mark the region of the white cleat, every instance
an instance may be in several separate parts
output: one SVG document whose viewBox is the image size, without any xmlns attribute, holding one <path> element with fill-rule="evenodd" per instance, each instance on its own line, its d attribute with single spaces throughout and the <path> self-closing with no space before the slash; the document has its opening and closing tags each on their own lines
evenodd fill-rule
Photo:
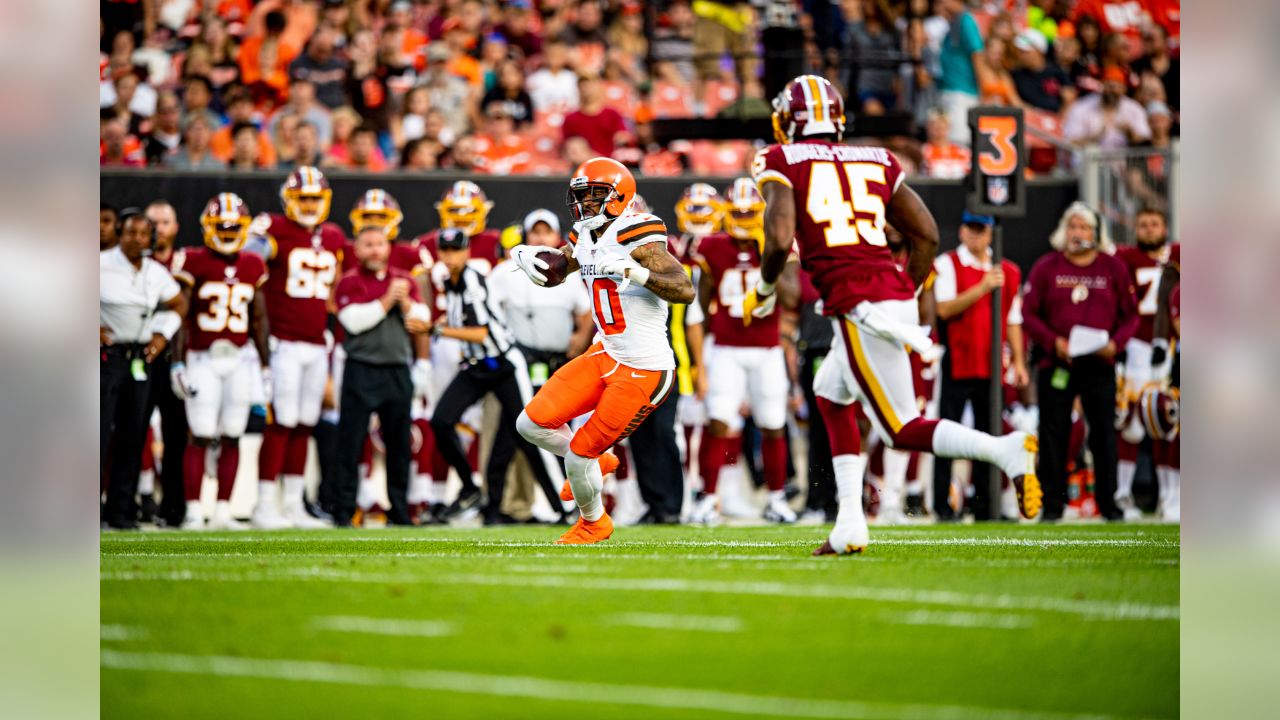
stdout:
<svg viewBox="0 0 1280 720">
<path fill-rule="evenodd" d="M 784 495 L 780 492 L 776 494 L 771 493 L 770 497 L 763 513 L 764 519 L 770 522 L 788 524 L 796 522 L 797 516 L 793 509 L 787 503 Z"/>
<path fill-rule="evenodd" d="M 240 531 L 248 529 L 248 525 L 235 519 L 232 515 L 229 502 L 225 501 L 217 501 L 213 514 L 209 521 L 207 528 L 210 530 L 231 531 Z"/>
<path fill-rule="evenodd" d="M 1000 446 L 996 463 L 1010 480 L 1016 492 L 1020 513 L 1024 517 L 1029 519 L 1041 514 L 1043 493 L 1037 476 L 1036 463 L 1038 451 L 1038 438 L 1028 433 L 1018 431 L 997 438 Z"/>
<path fill-rule="evenodd" d="M 250 526 L 255 529 L 266 530 L 276 530 L 293 528 L 293 524 L 281 514 L 275 504 L 268 501 L 260 501 L 256 507 L 250 519 Z"/>
<path fill-rule="evenodd" d="M 187 501 L 186 514 L 181 524 L 180 529 L 185 530 L 205 530 L 205 523 L 199 501 Z"/>
<path fill-rule="evenodd" d="M 832 555 L 861 554 L 869 544 L 869 533 L 866 518 L 859 507 L 846 510 L 846 506 L 861 499 L 855 498 L 842 504 L 834 526 L 825 543 L 813 552 L 813 556 Z"/>
<path fill-rule="evenodd" d="M 719 510 L 717 497 L 714 495 L 704 494 L 696 500 L 695 505 L 689 516 L 689 522 L 693 524 L 709 525 L 708 526 L 719 524 L 721 517 Z"/>
<path fill-rule="evenodd" d="M 324 529 L 332 526 L 323 520 L 313 517 L 306 512 L 305 508 L 297 506 L 290 506 L 285 509 L 282 515 L 283 519 L 288 522 L 291 527 L 299 529 Z"/>
<path fill-rule="evenodd" d="M 1115 500 L 1118 507 L 1123 513 L 1124 520 L 1128 522 L 1139 520 L 1143 517 L 1140 509 L 1136 507 L 1133 497 L 1129 495 L 1117 496 Z"/>
</svg>

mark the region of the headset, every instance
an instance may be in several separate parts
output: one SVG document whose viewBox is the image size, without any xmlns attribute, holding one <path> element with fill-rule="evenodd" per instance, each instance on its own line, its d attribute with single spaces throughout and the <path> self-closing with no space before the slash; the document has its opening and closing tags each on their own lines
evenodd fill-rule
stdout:
<svg viewBox="0 0 1280 720">
<path fill-rule="evenodd" d="M 157 237 L 157 229 L 155 223 L 150 220 L 141 208 L 134 206 L 121 209 L 117 215 L 116 226 L 116 233 L 117 237 L 122 236 L 124 227 L 126 221 L 135 217 L 139 217 L 146 221 L 150 229 L 150 236 L 151 244 L 154 245 Z"/>
</svg>

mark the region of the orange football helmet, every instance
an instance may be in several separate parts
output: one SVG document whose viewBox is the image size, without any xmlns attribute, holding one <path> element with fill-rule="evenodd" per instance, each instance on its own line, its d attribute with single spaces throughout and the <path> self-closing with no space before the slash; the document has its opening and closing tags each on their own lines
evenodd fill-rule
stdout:
<svg viewBox="0 0 1280 720">
<path fill-rule="evenodd" d="M 700 182 L 691 185 L 685 189 L 675 206 L 677 228 L 682 233 L 700 237 L 720 231 L 724 214 L 724 200 L 712 185 Z"/>
<path fill-rule="evenodd" d="M 723 221 L 725 231 L 736 239 L 754 239 L 763 243 L 763 234 L 765 202 L 752 178 L 737 178 L 726 191 L 727 207 Z"/>
<path fill-rule="evenodd" d="M 620 163 L 610 158 L 598 157 L 582 163 L 575 171 L 570 180 L 566 201 L 570 209 L 573 220 L 586 229 L 593 230 L 622 215 L 628 208 L 636 194 L 636 184 L 632 173 Z"/>
<path fill-rule="evenodd" d="M 233 255 L 241 250 L 247 241 L 251 215 L 245 202 L 235 193 L 220 193 L 209 201 L 201 216 L 200 221 L 205 244 L 214 251 L 226 255 Z"/>
<path fill-rule="evenodd" d="M 328 181 L 319 169 L 311 166 L 302 166 L 292 171 L 279 191 L 286 216 L 304 227 L 313 228 L 320 225 L 328 218 L 332 194 Z M 314 209 L 304 210 L 303 203 L 318 198 L 318 204 Z"/>
<path fill-rule="evenodd" d="M 349 216 L 354 234 L 358 235 L 365 227 L 382 227 L 391 241 L 397 238 L 403 214 L 397 201 L 383 189 L 375 188 L 367 191 L 354 206 Z"/>
<path fill-rule="evenodd" d="M 487 197 L 481 188 L 474 182 L 463 180 L 454 182 L 435 206 L 439 214 L 441 228 L 462 228 L 470 236 L 478 235 L 486 229 L 487 217 L 494 204 Z"/>
</svg>

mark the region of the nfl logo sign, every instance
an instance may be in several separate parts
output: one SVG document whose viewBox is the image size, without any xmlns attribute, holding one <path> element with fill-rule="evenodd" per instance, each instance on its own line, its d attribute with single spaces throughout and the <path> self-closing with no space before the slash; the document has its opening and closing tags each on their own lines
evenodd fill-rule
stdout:
<svg viewBox="0 0 1280 720">
<path fill-rule="evenodd" d="M 994 205 L 1003 205 L 1007 203 L 1009 199 L 1009 182 L 1007 178 L 988 178 L 987 193 L 988 201 Z"/>
</svg>

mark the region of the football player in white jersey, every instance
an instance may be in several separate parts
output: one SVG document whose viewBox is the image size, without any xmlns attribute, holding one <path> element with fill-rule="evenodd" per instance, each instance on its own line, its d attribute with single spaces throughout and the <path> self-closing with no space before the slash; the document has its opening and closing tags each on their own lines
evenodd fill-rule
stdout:
<svg viewBox="0 0 1280 720">
<path fill-rule="evenodd" d="M 524 438 L 565 459 L 573 494 L 581 512 L 578 522 L 556 542 L 563 544 L 587 544 L 603 541 L 612 535 L 613 524 L 604 508 L 601 492 L 603 481 L 598 459 L 611 445 L 628 435 L 667 398 L 675 384 L 675 361 L 666 333 L 669 303 L 688 304 L 696 298 L 693 283 L 678 260 L 667 250 L 667 230 L 662 220 L 647 213 L 626 213 L 636 193 L 635 179 L 623 165 L 609 158 L 592 158 L 578 167 L 569 183 L 568 202 L 575 224 L 569 236 L 571 246 L 562 250 L 524 246 L 514 248 L 512 258 L 537 285 L 557 284 L 577 269 L 591 296 L 598 341 L 582 355 L 557 370 L 521 414 L 516 424 Z M 567 423 L 589 412 L 592 416 L 575 433 Z M 554 261 L 557 270 L 547 277 Z"/>
</svg>

